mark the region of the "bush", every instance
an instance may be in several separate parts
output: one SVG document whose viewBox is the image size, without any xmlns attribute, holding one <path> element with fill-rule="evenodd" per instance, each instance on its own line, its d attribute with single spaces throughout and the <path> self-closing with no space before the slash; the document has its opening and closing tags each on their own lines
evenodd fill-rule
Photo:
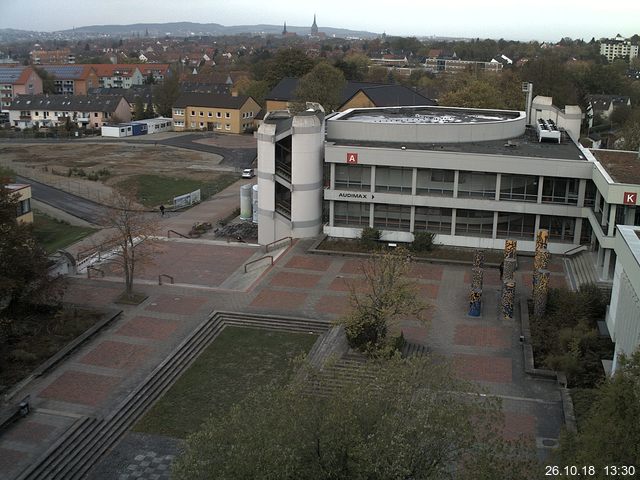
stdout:
<svg viewBox="0 0 640 480">
<path fill-rule="evenodd" d="M 365 227 L 362 231 L 360 238 L 362 244 L 369 248 L 375 247 L 377 242 L 381 239 L 381 233 L 378 229 L 370 227 Z"/>
<path fill-rule="evenodd" d="M 414 240 L 411 245 L 411 250 L 415 252 L 428 252 L 434 249 L 434 245 L 435 233 L 427 232 L 414 232 Z"/>
</svg>

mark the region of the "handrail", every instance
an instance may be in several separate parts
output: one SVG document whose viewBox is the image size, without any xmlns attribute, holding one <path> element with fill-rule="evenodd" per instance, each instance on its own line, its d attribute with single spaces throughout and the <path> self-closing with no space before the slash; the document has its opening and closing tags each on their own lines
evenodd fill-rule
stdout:
<svg viewBox="0 0 640 480">
<path fill-rule="evenodd" d="M 293 240 L 291 236 L 286 236 L 288 237 L 284 237 L 265 245 L 265 253 L 268 253 L 269 251 L 269 247 L 274 245 L 280 242 L 285 240 L 289 240 L 289 244 L 291 245 Z"/>
<path fill-rule="evenodd" d="M 266 255 L 250 262 L 244 265 L 244 273 L 247 273 L 247 266 L 248 266 L 264 259 L 269 258 L 271 266 L 274 264 L 274 260 L 273 256 L 269 255 Z"/>
<path fill-rule="evenodd" d="M 170 238 L 170 233 L 172 232 L 177 235 L 183 238 L 191 238 L 181 233 L 171 229 L 167 231 L 167 238 Z"/>
<path fill-rule="evenodd" d="M 563 253 L 563 256 L 566 256 L 578 251 L 580 249 L 584 247 L 584 248 L 588 248 L 586 244 L 582 244 L 568 250 Z"/>
<path fill-rule="evenodd" d="M 162 277 L 167 277 L 170 281 L 171 284 L 174 284 L 174 277 L 171 276 L 167 274 L 162 274 L 158 275 L 158 284 L 160 285 L 164 284 L 162 282 Z"/>
<path fill-rule="evenodd" d="M 100 273 L 102 279 L 105 275 L 105 272 L 102 270 L 92 266 L 88 266 L 87 269 L 87 278 L 89 279 L 91 278 L 90 273 L 93 270 Z"/>
</svg>

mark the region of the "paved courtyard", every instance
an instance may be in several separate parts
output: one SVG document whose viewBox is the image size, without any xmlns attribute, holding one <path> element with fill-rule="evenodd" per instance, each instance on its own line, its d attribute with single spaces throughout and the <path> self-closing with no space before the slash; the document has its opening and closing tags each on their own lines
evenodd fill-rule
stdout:
<svg viewBox="0 0 640 480">
<path fill-rule="evenodd" d="M 76 419 L 85 415 L 104 418 L 198 325 L 215 310 L 275 314 L 318 319 L 333 320 L 348 309 L 350 286 L 358 290 L 363 286 L 359 258 L 307 254 L 311 241 L 298 241 L 278 258 L 274 265 L 254 280 L 235 290 L 221 287 L 229 277 L 242 278 L 244 264 L 259 253 L 258 247 L 210 242 L 167 242 L 155 265 L 141 272 L 136 288 L 147 295 L 147 299 L 137 306 L 117 306 L 124 311 L 119 318 L 50 373 L 31 382 L 23 391 L 31 394 L 34 413 L 0 436 L 0 479 L 12 479 L 65 432 Z M 484 283 L 482 316 L 476 319 L 467 315 L 471 266 L 418 263 L 413 266 L 409 276 L 416 281 L 421 298 L 430 306 L 427 312 L 428 327 L 410 318 L 401 323 L 405 337 L 451 359 L 457 376 L 476 382 L 489 394 L 501 399 L 505 416 L 504 435 L 509 438 L 525 435 L 542 447 L 558 437 L 563 420 L 560 394 L 554 382 L 534 379 L 524 374 L 519 323 L 502 319 L 499 313 L 499 276 L 497 270 L 487 270 Z M 172 439 L 154 439 L 129 432 L 98 466 L 90 477 L 104 479 L 165 478 L 172 459 L 178 452 L 180 443 Z M 122 290 L 122 282 L 115 277 L 103 279 L 72 278 L 64 300 L 77 304 L 109 307 Z M 519 291 L 526 294 L 530 288 L 531 260 L 523 258 L 516 276 Z M 560 261 L 552 261 L 552 285 L 563 285 L 565 280 Z M 157 285 L 157 274 L 170 271 L 178 285 Z"/>
</svg>

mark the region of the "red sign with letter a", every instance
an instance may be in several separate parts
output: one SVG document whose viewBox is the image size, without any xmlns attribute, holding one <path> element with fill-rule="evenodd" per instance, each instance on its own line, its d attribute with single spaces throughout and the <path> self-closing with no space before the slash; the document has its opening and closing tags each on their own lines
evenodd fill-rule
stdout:
<svg viewBox="0 0 640 480">
<path fill-rule="evenodd" d="M 624 195 L 624 199 L 623 203 L 626 205 L 636 205 L 637 199 L 637 193 L 625 192 Z"/>
<path fill-rule="evenodd" d="M 358 164 L 358 154 L 356 153 L 347 153 L 346 160 L 347 164 Z"/>
</svg>

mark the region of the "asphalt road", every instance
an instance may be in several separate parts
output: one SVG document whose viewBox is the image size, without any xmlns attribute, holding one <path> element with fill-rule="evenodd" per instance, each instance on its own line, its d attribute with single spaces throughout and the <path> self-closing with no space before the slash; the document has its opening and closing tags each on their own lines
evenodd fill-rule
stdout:
<svg viewBox="0 0 640 480">
<path fill-rule="evenodd" d="M 37 200 L 52 206 L 95 225 L 101 217 L 107 212 L 107 207 L 92 201 L 57 189 L 24 177 L 17 176 L 15 180 L 19 183 L 27 183 L 31 185 L 32 189 L 32 197 Z"/>
</svg>

